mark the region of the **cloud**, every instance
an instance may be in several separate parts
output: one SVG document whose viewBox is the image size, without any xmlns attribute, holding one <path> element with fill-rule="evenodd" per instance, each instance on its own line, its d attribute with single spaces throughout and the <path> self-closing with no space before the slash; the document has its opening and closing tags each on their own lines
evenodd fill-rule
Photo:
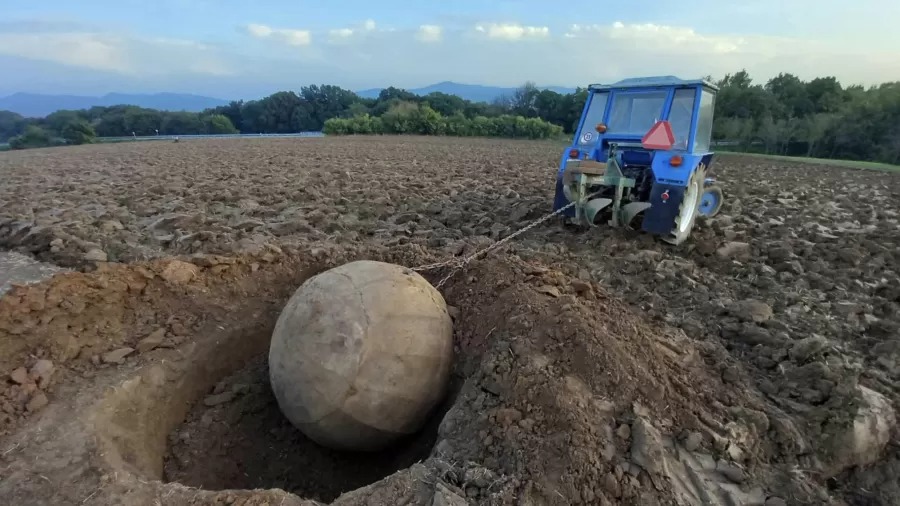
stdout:
<svg viewBox="0 0 900 506">
<path fill-rule="evenodd" d="M 390 30 L 379 30 L 375 21 L 370 19 L 354 27 L 337 28 L 328 30 L 328 41 L 332 43 L 345 43 L 356 36 L 379 32 L 392 31 Z"/>
<path fill-rule="evenodd" d="M 705 36 L 698 34 L 693 28 L 667 26 L 650 23 L 638 24 L 625 24 L 618 21 L 613 23 L 607 35 L 612 39 L 632 41 L 645 47 L 663 48 L 682 47 L 691 47 L 701 50 L 707 50 L 717 53 L 727 53 L 738 52 L 742 46 L 746 46 L 747 42 L 744 37 L 736 36 Z"/>
<path fill-rule="evenodd" d="M 43 33 L 28 34 L 24 33 L 0 34 L 0 54 L 65 64 L 94 70 L 130 73 L 134 71 L 124 41 L 116 37 L 97 34 L 76 32 L 51 34 Z"/>
<path fill-rule="evenodd" d="M 65 32 L 51 32 L 32 33 L 0 33 L 0 55 L 59 64 L 70 67 L 137 77 L 172 74 L 177 75 L 206 75 L 227 76 L 235 73 L 226 56 L 211 46 L 194 41 L 168 38 L 146 38 L 109 33 Z"/>
<path fill-rule="evenodd" d="M 240 33 L 273 44 L 234 44 L 174 38 L 149 37 L 72 24 L 47 26 L 40 30 L 24 31 L 0 22 L 0 57 L 24 60 L 0 82 L 0 92 L 32 90 L 42 86 L 60 92 L 78 86 L 120 87 L 108 90 L 185 91 L 244 98 L 310 83 L 328 83 L 356 89 L 384 86 L 416 87 L 447 80 L 487 85 L 516 86 L 530 80 L 542 85 L 582 86 L 594 82 L 613 82 L 626 77 L 670 74 L 689 79 L 707 75 L 720 77 L 745 67 L 757 83 L 783 72 L 791 72 L 805 79 L 833 74 L 845 84 L 882 82 L 900 77 L 900 62 L 889 48 L 848 46 L 844 40 L 712 31 L 674 24 L 612 22 L 555 28 L 506 23 L 437 23 L 393 29 L 370 21 L 318 31 L 281 29 L 263 24 L 242 25 Z M 312 44 L 323 39 L 328 44 Z"/>
<path fill-rule="evenodd" d="M 488 38 L 514 41 L 526 38 L 545 38 L 549 36 L 550 32 L 548 27 L 525 26 L 517 24 L 504 24 L 490 23 L 488 24 L 480 24 L 476 25 L 475 30 L 486 35 Z"/>
<path fill-rule="evenodd" d="M 250 24 L 246 26 L 247 32 L 252 36 L 259 38 L 265 38 L 270 36 L 274 33 L 273 29 L 267 26 L 258 24 Z"/>
<path fill-rule="evenodd" d="M 307 46 L 311 44 L 312 40 L 312 33 L 308 30 L 273 28 L 266 25 L 252 23 L 245 26 L 246 33 L 254 37 L 260 39 L 269 39 L 291 46 Z"/>
<path fill-rule="evenodd" d="M 333 29 L 329 31 L 329 36 L 336 38 L 347 38 L 353 36 L 354 30 L 350 28 L 341 28 L 339 29 Z"/>
<path fill-rule="evenodd" d="M 756 82 L 764 82 L 780 72 L 792 72 L 804 79 L 833 74 L 847 84 L 894 79 L 900 74 L 900 65 L 889 51 L 866 51 L 849 48 L 837 41 L 818 41 L 807 38 L 713 32 L 676 25 L 616 22 L 570 26 L 554 35 L 549 28 L 509 23 L 485 23 L 454 30 L 442 25 L 440 32 L 441 44 L 409 44 L 410 39 L 423 40 L 429 31 L 423 27 L 367 39 L 365 44 L 350 44 L 332 52 L 324 51 L 325 58 L 348 75 L 360 76 L 362 87 L 395 85 L 413 87 L 446 80 L 492 85 L 515 86 L 529 80 L 548 85 L 582 86 L 596 82 L 614 82 L 622 78 L 670 74 L 685 78 L 698 78 L 709 74 L 717 78 L 746 67 Z M 509 44 L 527 40 L 529 44 Z"/>
<path fill-rule="evenodd" d="M 416 34 L 417 39 L 423 42 L 438 42 L 442 40 L 443 30 L 441 26 L 433 25 L 421 25 Z"/>
<path fill-rule="evenodd" d="M 584 25 L 574 24 L 570 26 L 568 31 L 564 33 L 564 37 L 569 38 L 575 38 L 587 33 L 598 32 L 604 28 L 600 25 L 595 24 L 589 25 Z"/>
</svg>

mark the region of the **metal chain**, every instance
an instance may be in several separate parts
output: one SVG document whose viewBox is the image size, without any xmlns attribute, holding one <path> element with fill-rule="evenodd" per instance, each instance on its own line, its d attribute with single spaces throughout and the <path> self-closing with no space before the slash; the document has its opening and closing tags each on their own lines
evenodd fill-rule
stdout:
<svg viewBox="0 0 900 506">
<path fill-rule="evenodd" d="M 553 212 L 543 216 L 510 235 L 483 248 L 465 257 L 459 258 L 452 258 L 445 261 L 423 265 L 412 269 L 417 272 L 423 272 L 450 266 L 453 268 L 434 286 L 439 289 L 457 273 L 464 268 L 472 261 L 482 255 L 500 248 L 515 238 L 550 219 L 562 213 L 575 205 L 576 201 L 570 203 Z M 587 196 L 585 200 L 597 195 L 601 192 L 596 192 Z"/>
</svg>

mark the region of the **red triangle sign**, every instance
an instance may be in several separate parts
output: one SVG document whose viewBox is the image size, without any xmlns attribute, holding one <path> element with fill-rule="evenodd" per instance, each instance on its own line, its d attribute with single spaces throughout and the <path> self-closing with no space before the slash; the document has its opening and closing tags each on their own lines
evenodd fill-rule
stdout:
<svg viewBox="0 0 900 506">
<path fill-rule="evenodd" d="M 663 120 L 656 123 L 654 125 L 641 140 L 642 145 L 645 149 L 652 150 L 669 150 L 673 147 L 675 140 L 671 127 L 668 121 Z"/>
</svg>

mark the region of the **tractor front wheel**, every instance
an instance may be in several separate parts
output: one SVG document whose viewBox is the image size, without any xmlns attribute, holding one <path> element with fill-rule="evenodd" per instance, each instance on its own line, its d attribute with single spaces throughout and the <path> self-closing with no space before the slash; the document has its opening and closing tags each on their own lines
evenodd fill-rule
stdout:
<svg viewBox="0 0 900 506">
<path fill-rule="evenodd" d="M 663 240 L 673 245 L 678 245 L 684 242 L 689 237 L 699 212 L 701 203 L 701 198 L 703 191 L 703 185 L 705 174 L 705 169 L 701 164 L 693 173 L 690 178 L 680 205 L 678 215 L 675 220 L 675 225 L 671 232 Z"/>
<path fill-rule="evenodd" d="M 704 188 L 699 210 L 700 215 L 704 218 L 710 218 L 718 214 L 722 207 L 724 197 L 722 189 L 720 186 L 713 184 Z"/>
</svg>

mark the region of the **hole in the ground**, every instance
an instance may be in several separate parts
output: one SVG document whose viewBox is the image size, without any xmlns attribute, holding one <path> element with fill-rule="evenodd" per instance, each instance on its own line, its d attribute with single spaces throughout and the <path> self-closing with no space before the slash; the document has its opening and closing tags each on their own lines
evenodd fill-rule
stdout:
<svg viewBox="0 0 900 506">
<path fill-rule="evenodd" d="M 395 472 L 427 458 L 436 440 L 438 425 L 452 402 L 452 395 L 448 395 L 419 432 L 382 451 L 370 453 L 340 452 L 318 445 L 293 426 L 283 415 L 270 388 L 266 355 L 256 358 L 239 371 L 220 381 L 209 395 L 195 404 L 184 422 L 169 434 L 169 445 L 165 460 L 165 480 L 208 490 L 280 488 L 307 499 L 330 502 L 343 493 L 374 483 Z"/>
<path fill-rule="evenodd" d="M 468 329 L 458 321 L 454 329 L 461 349 L 455 358 L 455 372 L 446 396 L 421 431 L 379 453 L 343 453 L 324 448 L 310 441 L 291 425 L 281 413 L 268 382 L 267 353 L 274 325 L 293 289 L 323 268 L 286 269 L 275 279 L 259 277 L 243 290 L 192 299 L 190 310 L 207 316 L 188 341 L 177 349 L 155 349 L 153 358 L 131 376 L 114 379 L 115 383 L 91 409 L 92 425 L 101 456 L 110 469 L 132 473 L 144 479 L 174 482 L 208 490 L 280 488 L 305 498 L 328 502 L 343 493 L 368 485 L 426 458 L 436 441 L 438 426 L 453 403 L 473 354 L 469 341 L 473 335 L 485 336 L 489 329 Z M 490 324 L 480 318 L 468 319 L 476 328 Z M 267 296 L 259 297 L 260 286 L 273 289 Z M 444 288 L 448 294 L 455 290 L 453 281 Z M 231 302 L 223 312 L 222 296 Z"/>
</svg>

